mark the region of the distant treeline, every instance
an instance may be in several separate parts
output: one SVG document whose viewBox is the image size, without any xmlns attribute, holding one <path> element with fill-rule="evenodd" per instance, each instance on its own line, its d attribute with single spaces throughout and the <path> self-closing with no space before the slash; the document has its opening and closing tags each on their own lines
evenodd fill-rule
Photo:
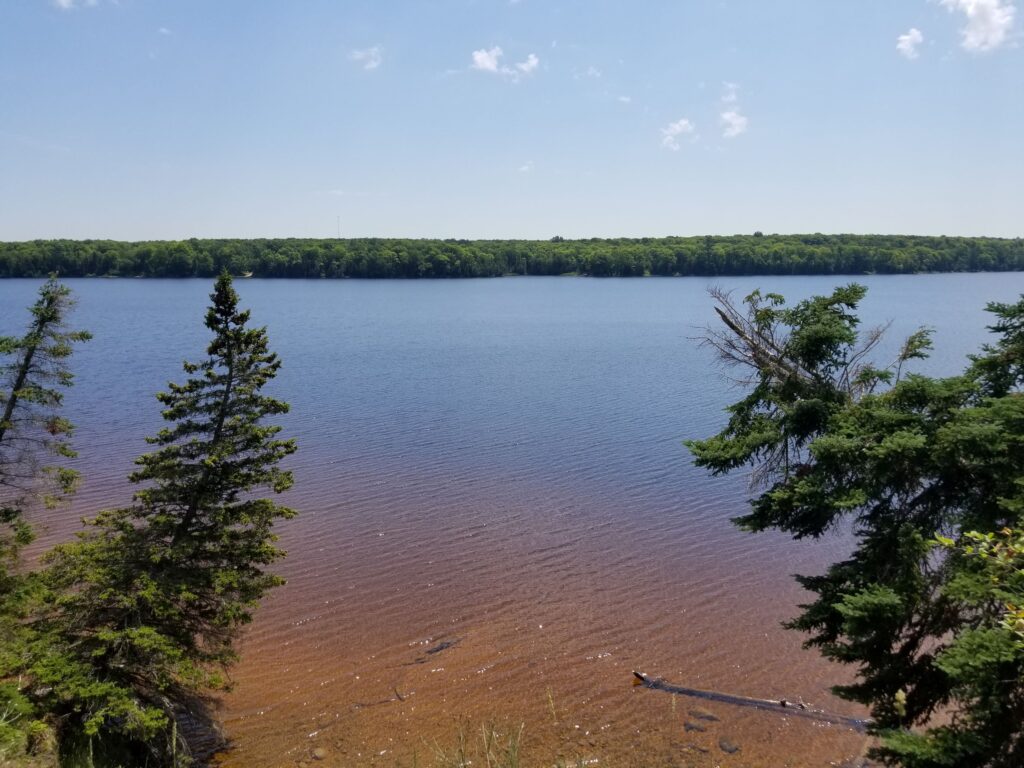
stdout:
<svg viewBox="0 0 1024 768">
<path fill-rule="evenodd" d="M 313 278 L 440 278 L 501 276 L 506 274 L 615 276 L 674 275 L 793 275 L 992 271 L 1024 270 L 1024 239 L 866 235 L 754 235 L 621 239 L 545 240 L 289 239 L 198 239 L 142 242 L 51 240 L 0 243 L 0 277 L 89 276 L 212 277 L 226 267 L 231 273 L 268 277 Z"/>
</svg>

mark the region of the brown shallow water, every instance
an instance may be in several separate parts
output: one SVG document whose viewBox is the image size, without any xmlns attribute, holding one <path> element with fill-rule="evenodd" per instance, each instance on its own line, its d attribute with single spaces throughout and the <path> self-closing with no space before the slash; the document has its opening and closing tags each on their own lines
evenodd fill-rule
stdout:
<svg viewBox="0 0 1024 768">
<path fill-rule="evenodd" d="M 246 642 L 235 693 L 227 698 L 223 715 L 237 747 L 222 759 L 224 765 L 276 765 L 307 760 L 315 748 L 326 748 L 340 764 L 397 765 L 431 757 L 437 747 L 449 748 L 461 727 L 475 740 L 482 725 L 492 722 L 504 733 L 524 725 L 523 754 L 537 764 L 551 764 L 560 757 L 618 765 L 829 765 L 858 755 L 865 739 L 853 729 L 633 687 L 631 670 L 638 669 L 690 686 L 752 696 L 803 700 L 836 712 L 857 713 L 826 692 L 837 673 L 799 647 L 799 638 L 778 628 L 778 620 L 789 614 L 800 594 L 782 578 L 761 579 L 742 541 L 680 547 L 674 532 L 655 527 L 640 530 L 612 522 L 580 532 L 562 500 L 539 489 L 520 488 L 507 500 L 468 498 L 440 509 L 411 497 L 432 485 L 426 478 L 403 477 L 381 484 L 362 500 L 355 488 L 338 494 L 378 508 L 396 505 L 406 513 L 390 527 L 360 526 L 326 537 L 309 531 L 291 546 L 304 552 L 286 568 L 290 582 L 267 602 Z M 688 713 L 698 707 L 716 714 L 720 721 L 698 721 Z M 741 752 L 728 756 L 717 745 L 721 737 L 739 744 Z M 704 733 L 684 731 L 687 719 L 708 727 Z M 353 478 L 357 488 L 373 487 L 372 478 Z"/>
<path fill-rule="evenodd" d="M 864 715 L 828 692 L 849 673 L 800 648 L 802 637 L 779 627 L 805 598 L 790 574 L 818 572 L 850 546 L 843 536 L 798 543 L 778 534 L 745 535 L 729 523 L 748 498 L 744 477 L 712 479 L 691 466 L 681 439 L 709 435 L 722 424 L 722 406 L 738 397 L 688 336 L 711 315 L 702 280 L 587 281 L 569 278 L 428 283 L 243 281 L 238 288 L 286 362 L 275 387 L 293 406 L 283 425 L 301 446 L 292 463 L 297 484 L 286 500 L 301 513 L 280 529 L 288 557 L 278 569 L 289 581 L 266 600 L 245 637 L 221 715 L 234 748 L 220 758 L 230 768 L 298 765 L 323 748 L 327 765 L 430 765 L 436 749 L 451 747 L 461 728 L 472 741 L 487 722 L 506 734 L 522 726 L 524 765 L 552 765 L 561 757 L 592 765 L 829 766 L 857 757 L 866 740 L 852 728 L 632 687 L 634 668 L 682 686 L 753 697 L 801 700 L 837 714 Z M 159 423 L 155 393 L 206 343 L 201 318 L 209 286 L 199 281 L 71 281 L 80 298 L 77 319 L 96 336 L 74 359 L 79 380 L 67 399 L 86 479 L 70 513 L 47 514 L 43 545 L 66 537 L 79 517 L 124 500 L 130 492 L 123 479 Z M 869 279 L 868 322 L 895 318 L 894 339 L 923 323 L 936 327 L 938 356 L 925 370 L 952 373 L 984 337 L 984 301 L 1012 299 L 1024 286 L 1020 274 Z M 741 292 L 758 284 L 794 296 L 830 290 L 835 279 L 734 280 Z M 1 332 L 13 323 L 6 308 L 29 304 L 35 282 L 0 282 Z M 734 755 L 721 751 L 720 738 L 740 746 Z M 697 706 L 719 719 L 694 721 Z M 957 302 L 934 301 L 946 291 L 961 296 Z M 125 340 L 128 324 L 142 339 Z M 707 729 L 685 731 L 688 719 Z"/>
</svg>

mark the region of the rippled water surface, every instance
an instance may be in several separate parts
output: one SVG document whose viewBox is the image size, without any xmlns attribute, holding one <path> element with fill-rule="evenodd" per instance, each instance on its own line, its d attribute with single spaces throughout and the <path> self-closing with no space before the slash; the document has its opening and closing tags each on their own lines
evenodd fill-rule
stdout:
<svg viewBox="0 0 1024 768">
<path fill-rule="evenodd" d="M 691 466 L 682 439 L 709 435 L 723 423 L 722 407 L 740 396 L 692 339 L 713 315 L 703 279 L 511 278 L 444 282 L 238 281 L 237 288 L 285 362 L 274 391 L 293 405 L 283 424 L 301 447 L 292 462 L 297 484 L 286 500 L 302 513 L 280 529 L 289 557 L 279 566 L 289 583 L 267 599 L 248 635 L 222 715 L 236 746 L 223 760 L 228 766 L 292 766 L 324 748 L 329 763 L 390 766 L 428 763 L 463 727 L 472 739 L 485 721 L 506 732 L 524 723 L 523 751 L 535 764 L 552 765 L 559 756 L 616 765 L 826 766 L 857 756 L 864 738 L 848 728 L 631 687 L 632 668 L 681 685 L 755 697 L 801 699 L 837 713 L 861 714 L 827 692 L 849 673 L 800 648 L 801 637 L 778 628 L 804 597 L 789 574 L 819 570 L 848 547 L 842 537 L 797 544 L 780 535 L 738 533 L 728 521 L 745 509 L 745 477 L 712 479 Z M 128 498 L 125 476 L 161 420 L 153 393 L 182 377 L 180 361 L 198 357 L 207 340 L 202 317 L 210 287 L 206 281 L 70 280 L 80 302 L 73 320 L 96 336 L 73 357 L 78 382 L 67 398 L 86 481 L 71 510 L 45 518 L 47 543 L 67 537 L 79 517 Z M 871 289 L 862 311 L 867 325 L 893 320 L 889 345 L 921 324 L 935 327 L 937 355 L 918 369 L 953 374 L 986 337 L 984 304 L 1024 292 L 1024 275 L 1002 274 L 861 278 Z M 720 281 L 740 295 L 759 285 L 798 298 L 831 290 L 842 278 L 746 278 Z M 0 281 L 0 333 L 18 328 L 39 281 Z M 697 705 L 720 719 L 699 721 L 707 731 L 684 731 Z M 722 737 L 741 746 L 735 755 L 721 752 Z"/>
</svg>

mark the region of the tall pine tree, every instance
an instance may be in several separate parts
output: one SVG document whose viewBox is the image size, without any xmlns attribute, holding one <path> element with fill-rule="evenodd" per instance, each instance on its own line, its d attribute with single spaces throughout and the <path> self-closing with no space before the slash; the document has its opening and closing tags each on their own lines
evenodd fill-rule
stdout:
<svg viewBox="0 0 1024 768">
<path fill-rule="evenodd" d="M 39 498 L 49 502 L 73 490 L 78 474 L 67 468 L 46 463 L 48 458 L 73 458 L 75 454 L 68 440 L 72 430 L 72 424 L 58 413 L 63 401 L 63 389 L 71 385 L 74 378 L 67 365 L 75 343 L 91 338 L 88 332 L 67 330 L 66 318 L 74 303 L 69 289 L 51 277 L 40 288 L 39 297 L 30 309 L 32 318 L 25 336 L 0 338 L 0 425 L 0 519 L 14 528 L 23 528 L 22 513 L 26 505 Z M 25 531 L 11 540 L 27 535 Z"/>
<path fill-rule="evenodd" d="M 64 389 L 72 384 L 73 376 L 67 365 L 74 344 L 89 339 L 88 332 L 68 330 L 65 322 L 74 302 L 69 289 L 52 277 L 40 287 L 38 300 L 30 307 L 31 321 L 25 335 L 0 338 L 0 526 L 0 714 L 0 763 L 25 752 L 44 729 L 38 714 L 26 694 L 27 650 L 34 636 L 25 620 L 29 612 L 35 579 L 19 563 L 20 552 L 35 536 L 25 513 L 36 503 L 53 504 L 73 490 L 78 476 L 75 471 L 50 461 L 75 457 L 69 441 L 73 425 L 60 415 Z"/>
<path fill-rule="evenodd" d="M 208 695 L 228 686 L 224 672 L 236 658 L 235 642 L 265 591 L 283 582 L 266 568 L 284 554 L 275 546 L 274 523 L 295 513 L 259 492 L 281 493 L 292 485 L 292 474 L 280 467 L 281 460 L 295 451 L 294 441 L 278 439 L 279 427 L 265 420 L 288 412 L 288 404 L 261 393 L 281 367 L 277 356 L 269 351 L 265 328 L 248 328 L 249 312 L 240 310 L 229 274 L 218 277 L 205 323 L 214 335 L 203 362 L 183 364 L 189 378 L 157 396 L 169 425 L 148 441 L 157 449 L 139 458 L 131 480 L 141 486 L 130 506 L 101 512 L 78 542 L 57 549 L 51 559 L 52 611 L 46 622 L 52 644 L 42 655 L 36 672 L 50 687 L 51 707 L 63 717 L 62 741 L 66 752 L 84 747 L 115 760 L 171 765 L 187 763 L 190 738 L 178 725 L 189 722 L 192 732 L 214 730 Z"/>
</svg>

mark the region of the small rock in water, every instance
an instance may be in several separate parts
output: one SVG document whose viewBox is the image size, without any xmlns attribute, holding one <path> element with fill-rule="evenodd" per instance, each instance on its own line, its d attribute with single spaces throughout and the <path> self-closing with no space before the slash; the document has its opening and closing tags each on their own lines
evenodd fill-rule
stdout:
<svg viewBox="0 0 1024 768">
<path fill-rule="evenodd" d="M 711 712 L 705 709 L 697 707 L 689 710 L 689 714 L 696 719 L 710 721 L 719 721 L 719 718 Z"/>
<path fill-rule="evenodd" d="M 322 747 L 317 747 L 319 748 L 314 749 L 312 753 L 313 758 L 319 761 L 324 759 L 329 755 L 326 749 Z"/>
<path fill-rule="evenodd" d="M 728 754 L 733 754 L 740 751 L 740 747 L 733 742 L 723 737 L 719 741 L 719 746 L 722 751 Z"/>
<path fill-rule="evenodd" d="M 690 721 L 686 721 L 684 724 L 684 730 L 687 732 L 706 732 L 706 727 L 697 723 Z"/>
</svg>

